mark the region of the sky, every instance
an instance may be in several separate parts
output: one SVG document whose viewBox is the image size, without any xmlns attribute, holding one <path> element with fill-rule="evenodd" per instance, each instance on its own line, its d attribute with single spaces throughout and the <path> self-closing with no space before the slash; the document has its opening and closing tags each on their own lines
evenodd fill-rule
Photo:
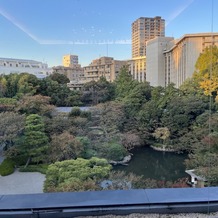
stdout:
<svg viewBox="0 0 218 218">
<path fill-rule="evenodd" d="M 180 38 L 185 34 L 209 32 L 218 32 L 218 14 L 215 10 L 218 6 L 218 0 L 0 0 L 0 57 L 26 59 L 30 59 L 47 63 L 49 67 L 62 65 L 62 57 L 66 54 L 74 54 L 79 56 L 79 63 L 83 66 L 89 65 L 91 61 L 100 57 L 105 56 L 113 57 L 118 60 L 125 60 L 131 58 L 131 24 L 140 17 L 150 17 L 161 16 L 166 21 L 165 35 L 176 38 Z"/>
</svg>

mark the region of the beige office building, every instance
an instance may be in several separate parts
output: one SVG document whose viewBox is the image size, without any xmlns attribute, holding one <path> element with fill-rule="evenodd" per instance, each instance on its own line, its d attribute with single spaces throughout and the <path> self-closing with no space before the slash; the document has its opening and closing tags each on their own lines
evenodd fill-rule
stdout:
<svg viewBox="0 0 218 218">
<path fill-rule="evenodd" d="M 112 57 L 102 57 L 100 58 L 92 61 L 92 63 L 88 66 L 84 67 L 84 73 L 86 80 L 86 82 L 94 81 L 98 81 L 99 80 L 101 76 L 105 77 L 107 81 L 112 82 L 114 81 L 119 73 L 120 69 L 124 66 L 127 65 L 127 61 L 114 60 Z"/>
<path fill-rule="evenodd" d="M 83 79 L 84 79 L 84 72 L 83 68 L 79 65 L 77 66 L 72 67 L 56 66 L 51 69 L 53 69 L 53 73 L 58 73 L 63 74 L 68 77 L 70 81 L 77 81 Z"/>
<path fill-rule="evenodd" d="M 63 66 L 59 66 L 53 67 L 53 73 L 58 73 L 63 74 L 69 78 L 70 82 L 68 85 L 71 89 L 81 89 L 85 82 L 84 71 L 84 70 L 78 62 L 78 56 L 76 55 L 66 55 L 64 56 L 63 57 Z"/>
<path fill-rule="evenodd" d="M 165 20 L 160 17 L 161 16 L 157 16 L 153 18 L 141 17 L 137 19 L 137 20 L 132 23 L 132 58 L 136 58 L 142 56 L 146 56 L 146 42 L 151 39 L 152 39 L 157 36 L 165 36 Z"/>
<path fill-rule="evenodd" d="M 146 80 L 146 56 L 142 56 L 140 57 L 133 58 L 130 60 L 128 60 L 129 69 L 133 79 L 138 81 L 141 82 L 147 81 Z"/>
<path fill-rule="evenodd" d="M 218 33 L 200 33 L 196 34 L 187 34 L 179 39 L 175 40 L 168 37 L 158 37 L 154 39 L 147 42 L 147 51 L 146 55 L 147 59 L 146 66 L 147 81 L 153 86 L 166 86 L 171 83 L 174 83 L 177 88 L 188 78 L 192 77 L 195 69 L 195 65 L 199 55 L 203 52 L 205 48 L 213 44 L 218 46 Z"/>
</svg>

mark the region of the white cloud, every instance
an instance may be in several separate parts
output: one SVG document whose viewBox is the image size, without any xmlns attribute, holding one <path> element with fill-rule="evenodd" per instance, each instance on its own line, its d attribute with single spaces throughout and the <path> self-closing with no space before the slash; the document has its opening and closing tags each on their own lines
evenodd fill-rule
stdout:
<svg viewBox="0 0 218 218">
<path fill-rule="evenodd" d="M 9 21 L 15 26 L 31 38 L 35 41 L 39 43 L 40 40 L 33 34 L 23 25 L 17 20 L 12 16 L 5 11 L 1 8 L 0 9 L 0 14 Z"/>
<path fill-rule="evenodd" d="M 174 11 L 173 12 L 169 17 L 166 22 L 166 26 L 170 24 L 168 23 L 170 23 L 175 19 L 187 9 L 195 0 L 188 0 L 190 1 L 186 2 L 186 4 L 182 5 Z"/>
<path fill-rule="evenodd" d="M 2 16 L 9 21 L 20 30 L 28 36 L 33 40 L 39 44 L 44 45 L 73 45 L 71 44 L 78 45 L 99 45 L 118 44 L 131 44 L 131 40 L 130 39 L 110 40 L 76 40 L 72 41 L 68 40 L 62 40 L 46 39 L 42 39 L 33 34 L 22 24 L 16 19 L 1 8 L 0 9 L 0 15 Z M 94 26 L 91 26 L 91 31 L 94 32 L 90 35 L 93 37 L 95 37 L 94 30 L 95 32 L 95 30 Z M 81 30 L 84 32 L 88 31 L 86 29 L 82 27 Z M 74 28 L 71 32 L 76 33 L 76 31 Z M 100 33 L 103 31 L 100 29 L 97 31 Z M 113 31 L 109 32 L 112 33 Z"/>
</svg>

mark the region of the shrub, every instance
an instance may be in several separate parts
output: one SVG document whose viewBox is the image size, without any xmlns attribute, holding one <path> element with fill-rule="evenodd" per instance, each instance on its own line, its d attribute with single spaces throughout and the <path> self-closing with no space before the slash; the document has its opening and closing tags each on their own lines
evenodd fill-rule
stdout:
<svg viewBox="0 0 218 218">
<path fill-rule="evenodd" d="M 20 167 L 19 171 L 22 172 L 39 172 L 43 174 L 46 174 L 48 167 L 48 165 L 46 164 L 40 164 L 38 165 L 29 165 L 25 168 L 24 166 Z"/>
<path fill-rule="evenodd" d="M 78 158 L 75 160 L 67 160 L 59 162 L 49 165 L 46 175 L 46 179 L 44 185 L 44 192 L 70 191 L 82 191 L 95 190 L 99 182 L 103 179 L 107 178 L 112 167 L 107 161 L 106 159 L 101 159 L 94 157 L 88 160 L 82 158 Z"/>
<path fill-rule="evenodd" d="M 80 116 L 84 118 L 87 118 L 89 121 L 91 118 L 91 112 L 89 111 L 81 111 Z"/>
<path fill-rule="evenodd" d="M 108 158 L 111 160 L 119 161 L 122 160 L 127 153 L 123 146 L 121 144 L 113 143 L 111 144 L 109 144 L 108 151 Z"/>
<path fill-rule="evenodd" d="M 71 110 L 71 112 L 69 114 L 70 117 L 75 117 L 80 116 L 81 112 L 80 108 L 78 107 L 73 107 Z"/>
<path fill-rule="evenodd" d="M 6 176 L 12 174 L 14 171 L 14 165 L 15 165 L 13 161 L 10 159 L 7 158 L 1 163 L 0 168 L 0 175 L 2 176 Z"/>
<path fill-rule="evenodd" d="M 25 165 L 28 158 L 28 156 L 22 155 L 18 155 L 20 156 L 12 157 L 12 159 L 17 167 L 24 165 Z"/>
</svg>

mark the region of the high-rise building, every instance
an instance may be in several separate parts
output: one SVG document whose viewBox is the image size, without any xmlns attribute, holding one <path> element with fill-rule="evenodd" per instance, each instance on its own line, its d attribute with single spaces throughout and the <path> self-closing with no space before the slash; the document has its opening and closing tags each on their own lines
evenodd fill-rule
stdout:
<svg viewBox="0 0 218 218">
<path fill-rule="evenodd" d="M 67 54 L 69 55 L 64 55 L 63 58 L 63 66 L 66 67 L 73 67 L 78 65 L 78 57 L 79 56 L 75 55 Z"/>
<path fill-rule="evenodd" d="M 164 37 L 165 35 L 165 20 L 160 17 L 161 16 L 157 16 L 153 18 L 141 17 L 137 19 L 137 20 L 132 23 L 132 58 L 136 58 L 142 56 L 146 56 L 146 42 L 151 39 L 155 38 L 156 36 L 160 36 Z"/>
</svg>

